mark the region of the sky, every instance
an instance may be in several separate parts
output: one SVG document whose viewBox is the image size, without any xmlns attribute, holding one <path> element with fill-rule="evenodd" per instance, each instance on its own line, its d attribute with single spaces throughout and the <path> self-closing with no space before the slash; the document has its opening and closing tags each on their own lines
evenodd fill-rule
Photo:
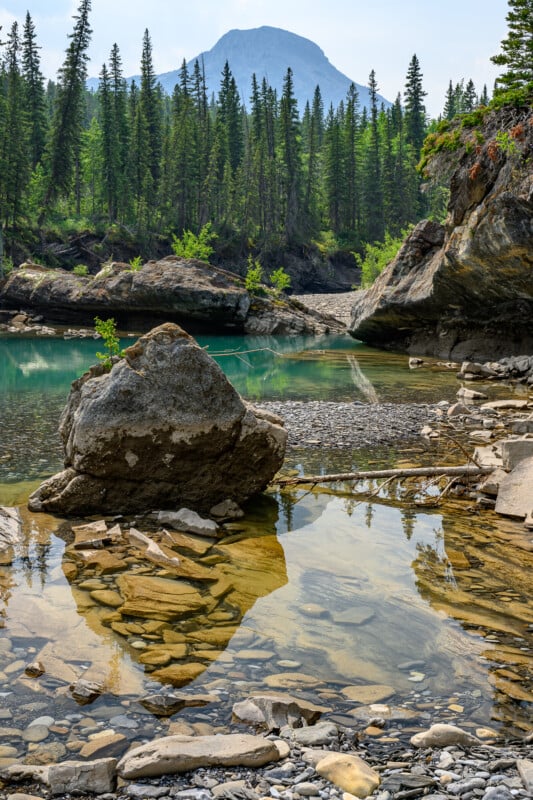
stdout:
<svg viewBox="0 0 533 800">
<path fill-rule="evenodd" d="M 211 48 L 222 35 L 232 28 L 246 29 L 267 25 L 283 28 L 310 39 L 320 46 L 332 64 L 354 81 L 366 86 L 370 70 L 375 69 L 380 94 L 392 101 L 404 90 L 405 76 L 412 56 L 416 53 L 421 67 L 427 112 L 434 117 L 441 113 L 448 84 L 472 78 L 479 94 L 486 82 L 490 93 L 499 68 L 490 63 L 490 57 L 499 52 L 501 40 L 507 35 L 508 0 L 327 0 L 197 0 L 92 0 L 91 25 L 93 32 L 90 53 L 89 76 L 97 76 L 114 43 L 118 44 L 127 76 L 138 73 L 143 33 L 148 28 L 152 41 L 154 66 L 157 74 L 179 68 L 184 58 L 188 60 Z M 28 10 L 34 21 L 41 50 L 41 66 L 46 78 L 55 78 L 64 56 L 79 0 L 0 0 L 0 22 L 4 35 L 15 19 L 22 23 Z M 239 87 L 246 96 L 249 87 Z"/>
</svg>

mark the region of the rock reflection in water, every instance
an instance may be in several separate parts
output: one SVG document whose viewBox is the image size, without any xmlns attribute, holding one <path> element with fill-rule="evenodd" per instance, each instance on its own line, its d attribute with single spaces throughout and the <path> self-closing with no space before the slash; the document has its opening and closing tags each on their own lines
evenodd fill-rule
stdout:
<svg viewBox="0 0 533 800">
<path fill-rule="evenodd" d="M 277 503 L 268 497 L 263 504 L 261 521 L 243 538 L 238 535 L 219 541 L 170 531 L 165 534 L 154 532 L 150 538 L 161 543 L 161 551 L 169 555 L 169 562 L 163 565 L 152 563 L 147 552 L 140 551 L 125 534 L 114 546 L 101 550 L 76 549 L 71 543 L 65 550 L 62 568 L 68 577 L 78 610 L 91 630 L 100 635 L 103 630 L 114 639 L 131 660 L 138 661 L 152 679 L 175 686 L 184 686 L 192 681 L 221 656 L 238 627 L 244 614 L 258 598 L 275 590 L 287 581 L 283 550 L 276 537 Z M 180 562 L 174 565 L 170 561 L 172 553 Z"/>
<path fill-rule="evenodd" d="M 531 604 L 531 576 L 533 572 L 533 537 L 521 524 L 486 513 L 481 524 L 464 513 L 454 513 L 453 506 L 443 513 L 439 549 L 418 546 L 418 555 L 413 562 L 419 593 L 429 601 L 434 609 L 459 621 L 463 629 L 471 636 L 481 637 L 480 657 L 488 667 L 488 684 L 493 687 L 492 718 L 505 724 L 530 730 L 533 705 L 533 608 Z M 452 664 L 455 674 L 460 673 L 462 653 L 457 653 Z M 450 645 L 445 639 L 442 647 Z"/>
</svg>

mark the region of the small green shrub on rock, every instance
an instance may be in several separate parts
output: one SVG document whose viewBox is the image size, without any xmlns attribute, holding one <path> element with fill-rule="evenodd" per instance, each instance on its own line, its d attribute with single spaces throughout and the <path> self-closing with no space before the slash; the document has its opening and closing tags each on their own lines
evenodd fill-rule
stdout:
<svg viewBox="0 0 533 800">
<path fill-rule="evenodd" d="M 262 288 L 263 269 L 259 261 L 253 259 L 251 255 L 248 258 L 247 272 L 245 278 L 245 286 L 246 290 L 252 293 L 259 293 Z"/>
<path fill-rule="evenodd" d="M 189 230 L 185 230 L 181 238 L 173 235 L 172 249 L 175 255 L 182 258 L 195 258 L 207 262 L 214 251 L 214 249 L 211 243 L 218 236 L 211 229 L 211 223 L 207 222 L 201 229 L 198 236 Z"/>
<path fill-rule="evenodd" d="M 289 288 L 291 284 L 291 280 L 290 276 L 286 273 L 283 267 L 279 267 L 279 268 L 270 274 L 270 281 L 274 288 L 276 294 L 279 295 L 285 290 Z"/>
<path fill-rule="evenodd" d="M 83 277 L 88 275 L 89 271 L 87 266 L 82 264 L 75 265 L 72 271 L 75 275 Z"/>
<path fill-rule="evenodd" d="M 125 351 L 120 348 L 120 343 L 117 335 L 115 319 L 111 318 L 105 320 L 95 317 L 94 320 L 96 332 L 102 337 L 106 350 L 104 353 L 99 352 L 95 353 L 97 357 L 106 371 L 110 370 L 113 363 L 112 359 L 116 356 L 123 357 Z"/>
</svg>

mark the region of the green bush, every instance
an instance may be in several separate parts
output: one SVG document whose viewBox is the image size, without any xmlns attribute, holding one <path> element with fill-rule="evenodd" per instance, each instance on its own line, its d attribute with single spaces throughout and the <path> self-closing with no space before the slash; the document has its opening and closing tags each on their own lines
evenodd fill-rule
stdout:
<svg viewBox="0 0 533 800">
<path fill-rule="evenodd" d="M 129 263 L 131 271 L 136 272 L 140 271 L 141 270 L 143 265 L 142 258 L 139 254 L 137 256 L 130 260 Z"/>
<path fill-rule="evenodd" d="M 5 255 L 1 261 L 0 259 L 0 278 L 9 276 L 8 275 L 12 272 L 14 268 L 14 264 L 11 258 Z"/>
<path fill-rule="evenodd" d="M 180 239 L 173 234 L 172 249 L 176 256 L 184 258 L 195 258 L 207 262 L 214 251 L 211 242 L 218 237 L 211 229 L 211 223 L 207 222 L 201 229 L 198 236 L 189 230 L 185 231 Z"/>
<path fill-rule="evenodd" d="M 251 255 L 248 255 L 248 261 L 247 272 L 245 278 L 245 287 L 249 292 L 256 293 L 261 292 L 262 284 L 263 270 L 259 261 L 253 259 Z"/>
<path fill-rule="evenodd" d="M 86 276 L 90 273 L 87 266 L 82 264 L 77 264 L 79 265 L 75 265 L 72 271 L 75 275 L 80 276 Z"/>
<path fill-rule="evenodd" d="M 283 267 L 279 267 L 279 268 L 270 274 L 270 281 L 274 288 L 275 292 L 279 295 L 285 290 L 289 288 L 291 284 L 291 279 L 289 275 L 284 271 Z"/>
<path fill-rule="evenodd" d="M 124 352 L 120 347 L 120 343 L 117 335 L 115 319 L 111 318 L 105 320 L 95 317 L 94 320 L 96 332 L 102 337 L 106 349 L 105 353 L 97 352 L 96 355 L 101 362 L 105 370 L 108 371 L 112 368 L 112 360 L 114 356 L 123 357 Z"/>
<path fill-rule="evenodd" d="M 412 226 L 402 232 L 399 237 L 392 237 L 390 233 L 386 232 L 384 242 L 366 243 L 364 250 L 363 257 L 356 253 L 353 254 L 357 264 L 362 269 L 361 284 L 365 289 L 373 284 L 375 280 L 387 265 L 397 254 L 405 238 L 412 229 Z"/>
</svg>

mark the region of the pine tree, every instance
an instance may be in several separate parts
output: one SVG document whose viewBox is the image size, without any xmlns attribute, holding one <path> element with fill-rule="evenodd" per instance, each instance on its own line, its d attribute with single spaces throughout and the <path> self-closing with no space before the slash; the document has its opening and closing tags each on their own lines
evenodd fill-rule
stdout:
<svg viewBox="0 0 533 800">
<path fill-rule="evenodd" d="M 123 75 L 121 58 L 118 46 L 115 42 L 112 48 L 110 56 L 109 68 L 110 88 L 112 100 L 112 116 L 114 128 L 114 135 L 116 142 L 117 177 L 115 217 L 117 220 L 124 221 L 130 208 L 129 188 L 129 181 L 127 170 L 130 135 L 130 128 L 128 116 L 127 85 Z"/>
<path fill-rule="evenodd" d="M 2 82 L 5 86 L 5 91 L 3 123 L 0 128 L 0 257 L 3 253 L 3 232 L 9 230 L 15 231 L 17 218 L 21 210 L 23 193 L 29 176 L 29 153 L 27 133 L 28 125 L 27 115 L 24 106 L 24 90 L 19 62 L 20 52 L 20 42 L 17 22 L 14 22 L 8 35 L 5 72 Z"/>
<path fill-rule="evenodd" d="M 345 108 L 343 145 L 344 149 L 345 191 L 343 215 L 343 228 L 354 237 L 358 236 L 360 225 L 360 125 L 359 98 L 356 86 L 353 82 L 348 89 Z"/>
<path fill-rule="evenodd" d="M 372 70 L 369 77 L 370 109 L 370 118 L 366 135 L 366 144 L 364 156 L 364 192 L 365 238 L 371 242 L 382 241 L 385 229 L 384 223 L 381 165 L 381 151 L 378 124 L 378 114 L 377 99 L 378 87 L 374 70 Z"/>
<path fill-rule="evenodd" d="M 293 70 L 289 67 L 285 76 L 280 104 L 279 127 L 279 141 L 282 195 L 282 202 L 284 210 L 284 226 L 287 242 L 294 242 L 302 232 L 302 184 L 303 180 L 301 154 L 300 126 L 296 99 L 294 95 Z"/>
<path fill-rule="evenodd" d="M 161 96 L 157 83 L 152 57 L 152 46 L 149 32 L 147 28 L 144 33 L 143 40 L 141 63 L 141 82 L 139 98 L 140 111 L 144 119 L 147 135 L 144 144 L 146 151 L 146 157 L 151 177 L 151 194 L 147 199 L 152 206 L 156 203 L 156 193 L 160 176 L 162 149 L 162 109 Z"/>
<path fill-rule="evenodd" d="M 497 91 L 516 90 L 526 89 L 529 93 L 533 93 L 533 0 L 508 0 L 509 10 L 506 18 L 508 25 L 508 35 L 501 43 L 502 52 L 492 57 L 492 62 L 507 69 L 497 78 Z"/>
<path fill-rule="evenodd" d="M 34 24 L 29 12 L 27 12 L 23 31 L 22 50 L 22 75 L 24 80 L 25 102 L 25 107 L 28 117 L 30 129 L 29 137 L 31 152 L 31 164 L 33 169 L 39 163 L 43 155 L 46 141 L 48 124 L 46 113 L 46 107 L 44 83 L 44 78 L 40 69 L 40 62 Z"/>
<path fill-rule="evenodd" d="M 243 152 L 243 121 L 241 105 L 235 79 L 231 72 L 227 60 L 223 69 L 220 91 L 218 97 L 218 111 L 220 122 L 224 129 L 227 141 L 228 155 L 231 167 L 234 172 L 240 163 Z"/>
<path fill-rule="evenodd" d="M 426 133 L 426 111 L 423 100 L 427 93 L 422 89 L 422 75 L 418 59 L 415 53 L 412 58 L 407 72 L 405 88 L 405 134 L 407 143 L 412 145 L 414 150 L 418 154 L 421 150 Z"/>
<path fill-rule="evenodd" d="M 119 146 L 118 132 L 115 122 L 112 88 L 109 73 L 106 65 L 104 63 L 100 75 L 99 93 L 100 105 L 100 125 L 101 135 L 103 192 L 105 196 L 109 220 L 115 220 L 118 201 L 118 188 L 120 179 Z"/>
<path fill-rule="evenodd" d="M 69 191 L 79 149 L 82 126 L 82 111 L 87 73 L 88 51 L 91 33 L 89 22 L 89 14 L 92 0 L 81 0 L 73 31 L 69 36 L 71 41 L 67 49 L 65 61 L 59 71 L 59 75 L 51 137 L 48 154 L 47 175 L 47 188 L 39 220 L 40 225 L 56 196 Z"/>
</svg>

